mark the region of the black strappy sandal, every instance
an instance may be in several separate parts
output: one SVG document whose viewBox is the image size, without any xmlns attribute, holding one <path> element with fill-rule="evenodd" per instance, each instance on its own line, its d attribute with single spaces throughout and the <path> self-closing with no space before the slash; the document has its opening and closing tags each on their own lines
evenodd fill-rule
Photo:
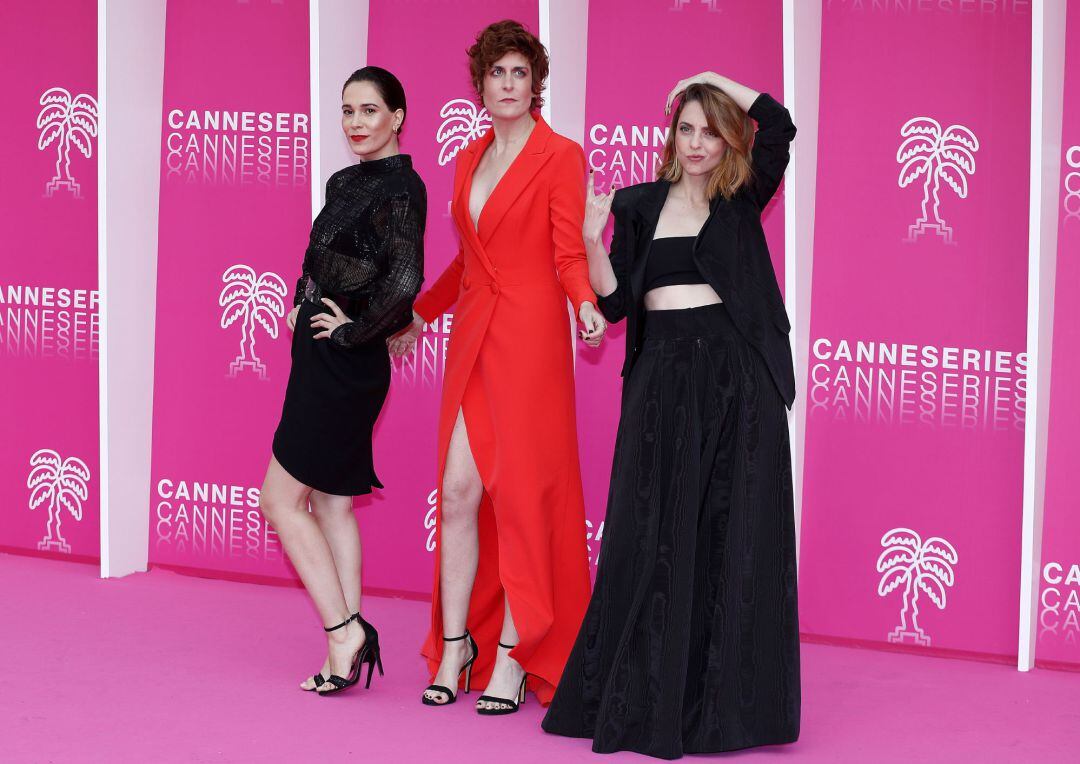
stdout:
<svg viewBox="0 0 1080 764">
<path fill-rule="evenodd" d="M 460 637 L 443 638 L 443 642 L 453 642 L 468 639 L 468 643 L 471 648 L 471 656 L 462 667 L 458 676 L 465 673 L 465 682 L 464 691 L 467 695 L 471 689 L 471 679 L 472 667 L 478 655 L 478 646 L 467 629 Z M 455 692 L 445 686 L 432 684 L 428 686 L 424 692 L 431 691 L 444 693 L 449 698 L 444 702 L 440 702 L 426 696 L 422 695 L 422 704 L 430 706 L 444 706 L 456 702 Z"/>
<path fill-rule="evenodd" d="M 311 676 L 314 683 L 314 686 L 310 688 L 300 688 L 304 691 L 311 692 L 316 692 L 318 688 L 327 682 L 327 679 L 322 676 L 321 671 Z M 360 619 L 360 614 L 357 612 L 351 615 L 351 619 Z"/>
<path fill-rule="evenodd" d="M 520 705 L 524 703 L 526 695 L 526 683 L 528 676 L 527 672 L 522 680 L 515 700 L 493 696 L 483 695 L 476 701 L 478 706 L 476 710 L 479 715 L 504 715 L 514 713 L 519 710 Z M 480 708 L 479 705 L 486 702 L 501 704 L 503 707 L 491 709 Z M 498 646 L 508 650 L 513 649 L 517 645 L 507 645 L 499 641 Z"/>
<path fill-rule="evenodd" d="M 329 628 L 324 627 L 325 631 L 330 632 L 346 626 L 351 620 L 356 620 L 365 633 L 365 643 L 355 655 L 348 676 L 344 678 L 333 674 L 325 681 L 335 686 L 331 690 L 317 691 L 320 696 L 327 696 L 339 693 L 358 683 L 365 663 L 369 665 L 365 687 L 369 689 L 374 669 L 378 667 L 380 677 L 384 674 L 381 659 L 381 652 L 378 640 L 378 631 L 357 613 L 350 617 L 340 624 Z"/>
</svg>

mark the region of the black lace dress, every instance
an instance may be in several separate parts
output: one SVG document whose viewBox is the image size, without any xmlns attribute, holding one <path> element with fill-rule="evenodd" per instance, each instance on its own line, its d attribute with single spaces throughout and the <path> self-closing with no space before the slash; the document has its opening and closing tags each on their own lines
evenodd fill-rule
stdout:
<svg viewBox="0 0 1080 764">
<path fill-rule="evenodd" d="M 333 174 L 327 182 L 325 204 L 313 224 L 293 304 L 300 307 L 292 344 L 292 365 L 280 422 L 273 440 L 273 456 L 299 482 L 330 495 L 360 495 L 382 486 L 375 474 L 372 455 L 372 431 L 389 389 L 390 365 L 385 339 L 411 322 L 413 300 L 423 279 L 423 239 L 426 217 L 426 189 L 406 154 L 353 165 Z M 336 328 L 329 338 L 314 339 L 321 329 L 311 327 L 311 316 L 331 310 L 320 301 L 323 296 L 335 301 L 352 321 Z"/>
</svg>

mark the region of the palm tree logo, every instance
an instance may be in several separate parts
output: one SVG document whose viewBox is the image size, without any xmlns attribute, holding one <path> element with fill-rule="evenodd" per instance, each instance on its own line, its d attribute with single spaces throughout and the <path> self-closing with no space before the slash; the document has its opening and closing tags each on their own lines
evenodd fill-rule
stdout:
<svg viewBox="0 0 1080 764">
<path fill-rule="evenodd" d="M 92 139 L 98 135 L 98 104 L 92 96 L 82 93 L 73 97 L 65 88 L 56 87 L 45 90 L 38 102 L 43 107 L 38 114 L 36 124 L 39 129 L 38 149 L 43 150 L 55 142 L 57 154 L 56 174 L 46 185 L 45 195 L 50 198 L 60 188 L 67 188 L 75 198 L 81 198 L 80 186 L 70 173 L 70 153 L 72 144 L 88 159 L 92 154 Z"/>
<path fill-rule="evenodd" d="M 437 502 L 438 488 L 428 494 L 427 499 L 428 507 L 424 519 L 424 527 L 428 532 L 425 544 L 426 551 L 432 552 L 436 549 L 437 543 Z"/>
<path fill-rule="evenodd" d="M 718 13 L 723 11 L 717 7 L 717 0 L 698 0 L 699 4 L 707 6 L 709 13 Z M 669 9 L 670 11 L 677 12 L 681 12 L 692 0 L 673 0 L 673 5 Z"/>
<path fill-rule="evenodd" d="M 444 118 L 437 131 L 436 140 L 441 145 L 438 160 L 439 166 L 445 166 L 471 141 L 485 134 L 491 125 L 491 118 L 485 108 L 478 108 L 476 104 L 466 99 L 452 99 L 442 106 L 439 117 Z"/>
<path fill-rule="evenodd" d="M 951 125 L 943 130 L 937 121 L 928 117 L 914 117 L 904 124 L 900 132 L 903 139 L 895 158 L 902 165 L 898 180 L 900 189 L 907 187 L 920 177 L 924 178 L 920 217 L 909 228 L 907 241 L 914 242 L 922 233 L 935 232 L 949 244 L 953 243 L 953 230 L 940 215 L 940 189 L 942 181 L 962 199 L 968 196 L 968 176 L 975 173 L 975 154 L 979 148 L 979 141 L 970 129 L 961 125 Z"/>
<path fill-rule="evenodd" d="M 37 549 L 42 551 L 55 550 L 70 554 L 71 548 L 62 535 L 60 529 L 62 509 L 66 509 L 77 522 L 83 518 L 82 503 L 88 499 L 88 485 L 91 475 L 88 467 L 81 459 L 74 457 L 62 459 L 56 451 L 49 449 L 42 449 L 35 452 L 30 459 L 31 470 L 27 479 L 27 486 L 30 490 L 29 509 L 34 510 L 45 502 L 49 501 L 49 509 L 46 534 L 37 545 Z"/>
<path fill-rule="evenodd" d="M 946 588 L 954 584 L 954 566 L 959 558 L 952 544 L 940 537 L 932 537 L 923 541 L 916 531 L 905 528 L 895 528 L 882 535 L 881 544 L 884 548 L 876 563 L 877 572 L 882 573 L 877 589 L 878 595 L 884 597 L 903 585 L 904 589 L 900 623 L 888 636 L 888 642 L 895 643 L 911 642 L 921 646 L 930 646 L 931 638 L 918 624 L 918 603 L 920 592 L 925 594 L 940 610 L 946 607 Z M 910 627 L 908 619 L 910 611 Z"/>
<path fill-rule="evenodd" d="M 255 328 L 257 323 L 274 340 L 278 335 L 278 320 L 285 315 L 285 297 L 289 292 L 282 278 L 271 271 L 258 275 L 250 266 L 237 264 L 227 268 L 222 277 L 224 285 L 219 295 L 219 304 L 223 309 L 219 326 L 224 329 L 240 320 L 242 328 L 240 352 L 230 365 L 229 377 L 234 378 L 245 369 L 252 369 L 261 380 L 266 378 L 266 368 L 255 352 Z"/>
</svg>

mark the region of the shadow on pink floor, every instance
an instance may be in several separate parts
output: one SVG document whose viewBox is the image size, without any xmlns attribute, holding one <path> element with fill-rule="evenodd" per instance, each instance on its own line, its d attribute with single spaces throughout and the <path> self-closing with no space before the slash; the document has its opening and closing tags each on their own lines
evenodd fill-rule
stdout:
<svg viewBox="0 0 1080 764">
<path fill-rule="evenodd" d="M 452 707 L 431 709 L 418 701 L 427 679 L 418 651 L 429 618 L 425 603 L 372 597 L 365 603 L 365 616 L 380 629 L 386 676 L 368 691 L 358 688 L 333 699 L 302 692 L 295 685 L 322 664 L 324 643 L 319 622 L 301 590 L 192 578 L 161 570 L 117 580 L 99 580 L 95 566 L 0 554 L 0 578 L 5 584 L 0 644 L 0 762 L 316 762 L 346 759 L 375 763 L 412 764 L 650 761 L 634 753 L 600 757 L 590 751 L 589 742 L 545 735 L 538 726 L 543 712 L 531 694 L 521 713 L 510 717 L 479 718 L 466 695 Z M 1038 671 L 1023 675 L 1006 666 L 815 645 L 803 645 L 803 738 L 795 745 L 716 756 L 689 756 L 686 761 L 711 759 L 825 762 L 1072 762 L 1080 760 L 1080 674 Z"/>
</svg>

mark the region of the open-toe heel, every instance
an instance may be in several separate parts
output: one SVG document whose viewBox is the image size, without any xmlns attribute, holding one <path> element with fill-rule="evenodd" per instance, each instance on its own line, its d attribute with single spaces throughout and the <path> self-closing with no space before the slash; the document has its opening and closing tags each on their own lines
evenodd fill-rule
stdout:
<svg viewBox="0 0 1080 764">
<path fill-rule="evenodd" d="M 517 712 L 526 699 L 526 684 L 528 672 L 522 679 L 515 699 L 510 699 L 486 695 L 482 695 L 477 701 L 478 706 L 476 710 L 479 715 L 504 715 Z M 489 703 L 500 704 L 500 707 L 489 709 L 478 707 L 485 702 Z M 509 645 L 499 642 L 499 647 L 509 650 L 517 645 Z"/>
<path fill-rule="evenodd" d="M 319 671 L 311 677 L 314 684 L 311 688 L 300 688 L 303 690 L 309 692 L 316 692 L 318 688 L 327 682 L 327 679 Z M 360 613 L 358 612 L 351 615 L 353 619 L 360 619 Z"/>
<path fill-rule="evenodd" d="M 464 693 L 469 693 L 471 689 L 471 677 L 473 664 L 478 656 L 478 646 L 467 629 L 463 635 L 451 638 L 443 638 L 444 642 L 453 642 L 467 639 L 471 650 L 471 656 L 462 667 L 458 674 L 459 679 L 463 673 L 465 677 Z M 456 701 L 456 693 L 448 687 L 433 684 L 426 688 L 425 693 L 430 691 L 443 693 L 448 699 L 444 701 L 439 701 L 429 698 L 426 694 L 422 696 L 422 704 L 432 706 L 442 706 L 451 704 Z"/>
<path fill-rule="evenodd" d="M 342 623 L 332 627 L 323 627 L 327 633 L 347 626 L 350 621 L 356 621 L 365 632 L 365 643 L 355 654 L 347 677 L 332 675 L 325 680 L 334 686 L 330 689 L 317 691 L 320 696 L 327 696 L 337 694 L 358 683 L 365 663 L 368 664 L 368 674 L 365 687 L 370 687 L 373 670 L 377 665 L 381 677 L 383 672 L 377 631 L 357 613 L 351 616 Z"/>
</svg>

